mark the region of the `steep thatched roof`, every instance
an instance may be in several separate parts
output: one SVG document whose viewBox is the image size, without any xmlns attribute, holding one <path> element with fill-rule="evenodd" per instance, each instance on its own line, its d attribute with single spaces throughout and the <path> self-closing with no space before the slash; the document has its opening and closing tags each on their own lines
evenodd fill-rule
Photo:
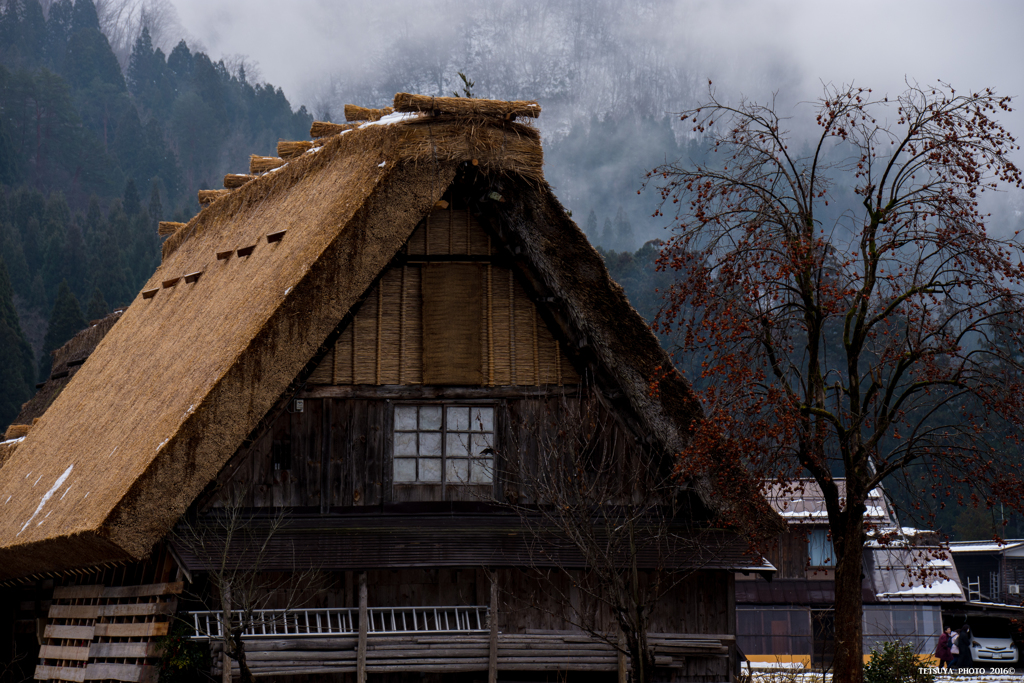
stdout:
<svg viewBox="0 0 1024 683">
<path fill-rule="evenodd" d="M 520 245 L 544 287 L 556 297 L 561 323 L 578 344 L 592 347 L 654 439 L 671 450 L 682 444 L 697 406 L 682 380 L 663 381 L 660 394 L 652 397 L 648 384 L 657 367 L 670 363 L 655 338 L 609 278 L 602 261 L 551 194 L 541 172 L 542 153 L 536 129 L 514 122 L 525 102 L 509 106 L 483 101 L 479 110 L 449 112 L 440 97 L 431 111 L 391 114 L 374 123 L 342 130 L 302 155 L 219 198 L 166 240 L 162 265 L 0 470 L 0 579 L 146 556 L 246 438 L 389 262 L 448 187 L 461 164 L 469 164 L 506 184 L 509 198 L 489 219 L 508 241 Z"/>
</svg>

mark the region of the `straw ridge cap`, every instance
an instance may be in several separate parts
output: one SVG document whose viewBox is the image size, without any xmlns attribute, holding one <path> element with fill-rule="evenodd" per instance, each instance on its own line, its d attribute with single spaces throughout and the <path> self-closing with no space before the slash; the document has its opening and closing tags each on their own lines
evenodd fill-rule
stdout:
<svg viewBox="0 0 1024 683">
<path fill-rule="evenodd" d="M 306 151 L 286 161 L 278 157 L 262 157 L 253 154 L 251 159 L 274 160 L 275 166 L 260 175 L 229 174 L 234 184 L 246 178 L 234 191 L 204 191 L 203 199 L 209 202 L 189 223 L 169 236 L 162 246 L 162 260 L 166 260 L 187 240 L 213 221 L 219 221 L 280 191 L 285 191 L 304 176 L 348 156 L 376 151 L 387 166 L 402 162 L 472 162 L 492 172 L 523 177 L 535 185 L 543 181 L 543 156 L 540 135 L 535 127 L 488 114 L 496 110 L 494 103 L 510 105 L 499 111 L 504 112 L 524 103 L 489 100 L 463 100 L 482 105 L 462 108 L 463 113 L 448 112 L 409 118 L 392 114 L 392 121 L 383 118 L 359 125 L 315 122 L 312 132 L 338 131 L 321 138 Z M 441 101 L 460 98 L 427 98 Z"/>
<path fill-rule="evenodd" d="M 537 101 L 510 101 L 455 97 L 438 97 L 401 93 L 397 93 L 394 99 L 394 110 L 398 112 L 439 112 L 458 115 L 481 115 L 510 120 L 518 117 L 537 118 L 542 110 Z"/>
</svg>

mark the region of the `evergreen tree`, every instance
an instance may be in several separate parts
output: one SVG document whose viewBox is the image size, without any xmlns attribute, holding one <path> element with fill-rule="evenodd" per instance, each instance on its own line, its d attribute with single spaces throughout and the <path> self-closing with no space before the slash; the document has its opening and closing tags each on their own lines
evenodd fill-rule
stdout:
<svg viewBox="0 0 1024 683">
<path fill-rule="evenodd" d="M 95 5 L 92 0 L 75 0 L 72 14 L 71 29 L 72 33 L 76 33 L 83 30 L 92 30 L 101 31 L 98 16 Z"/>
<path fill-rule="evenodd" d="M 142 207 L 140 198 L 134 180 L 130 177 L 126 183 L 123 198 L 123 207 L 124 211 L 128 217 L 133 217 L 142 213 Z"/>
<path fill-rule="evenodd" d="M 78 302 L 66 281 L 62 281 L 58 288 L 57 294 L 44 339 L 43 350 L 39 365 L 39 381 L 45 381 L 49 376 L 52 359 L 50 353 L 59 348 L 88 325 L 84 317 Z"/>
<path fill-rule="evenodd" d="M 191 79 L 193 68 L 193 57 L 185 41 L 181 40 L 171 52 L 167 59 L 167 66 L 176 80 L 180 83 L 184 83 Z"/>
<path fill-rule="evenodd" d="M 601 246 L 607 249 L 613 248 L 614 242 L 614 231 L 611 220 L 606 217 L 601 236 L 600 242 Z"/>
<path fill-rule="evenodd" d="M 73 3 L 69 0 L 57 0 L 50 5 L 46 26 L 46 35 L 45 60 L 49 68 L 56 72 L 62 72 L 64 63 L 64 57 L 72 31 Z"/>
<path fill-rule="evenodd" d="M 625 213 L 622 206 L 620 205 L 617 213 L 615 222 L 616 232 L 616 237 L 615 241 L 619 250 L 626 251 L 633 251 L 635 240 L 635 235 L 632 226 Z"/>
<path fill-rule="evenodd" d="M 0 425 L 8 425 L 20 411 L 22 403 L 32 395 L 34 370 L 32 360 L 33 352 L 22 331 L 18 317 L 13 304 L 13 293 L 4 262 L 0 257 Z"/>
<path fill-rule="evenodd" d="M 591 209 L 586 220 L 585 227 L 585 234 L 592 240 L 597 239 L 598 223 L 598 219 L 595 211 Z"/>
<path fill-rule="evenodd" d="M 148 212 L 149 216 L 153 222 L 159 222 L 163 213 L 163 209 L 160 197 L 160 193 L 158 184 L 155 180 L 152 184 L 151 192 L 148 207 Z"/>
<path fill-rule="evenodd" d="M 78 91 L 92 87 L 94 81 L 111 86 L 118 93 L 126 91 L 126 85 L 117 60 L 105 35 L 97 28 L 75 29 L 67 43 L 63 74 L 73 88 Z M 80 0 L 75 6 L 80 5 L 84 0 Z"/>
<path fill-rule="evenodd" d="M 109 307 L 107 303 L 104 299 L 101 290 L 97 287 L 95 287 L 92 295 L 87 305 L 86 316 L 90 321 L 102 319 L 109 313 Z"/>
</svg>

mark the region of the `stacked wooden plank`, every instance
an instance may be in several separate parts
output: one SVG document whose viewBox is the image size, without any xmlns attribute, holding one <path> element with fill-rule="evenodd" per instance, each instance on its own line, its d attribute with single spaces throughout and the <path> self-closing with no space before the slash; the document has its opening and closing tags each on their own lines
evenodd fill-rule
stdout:
<svg viewBox="0 0 1024 683">
<path fill-rule="evenodd" d="M 453 672 L 486 671 L 488 667 L 489 643 L 487 634 L 405 634 L 394 636 L 369 636 L 366 649 L 366 669 L 367 673 L 416 672 Z M 507 671 L 568 671 L 617 671 L 618 651 L 607 642 L 579 633 L 536 632 L 521 634 L 498 634 L 497 669 Z M 247 664 L 254 676 L 339 673 L 356 671 L 357 638 L 327 638 L 301 637 L 285 639 L 251 639 L 246 642 Z M 705 636 L 681 634 L 651 634 L 650 641 L 654 647 L 656 666 L 681 669 L 687 658 L 723 657 L 728 654 L 729 636 Z M 232 662 L 233 674 L 238 675 L 238 663 Z M 213 643 L 213 652 L 220 652 L 220 643 Z M 219 663 L 212 673 L 220 676 Z"/>
<path fill-rule="evenodd" d="M 49 612 L 49 623 L 44 632 L 45 641 L 40 650 L 40 662 L 35 671 L 35 680 L 82 682 L 96 680 L 128 681 L 142 683 L 158 680 L 158 639 L 168 633 L 171 618 L 176 608 L 176 595 L 182 591 L 183 584 L 179 582 L 137 586 L 107 587 L 100 585 L 63 586 L 55 588 Z"/>
</svg>

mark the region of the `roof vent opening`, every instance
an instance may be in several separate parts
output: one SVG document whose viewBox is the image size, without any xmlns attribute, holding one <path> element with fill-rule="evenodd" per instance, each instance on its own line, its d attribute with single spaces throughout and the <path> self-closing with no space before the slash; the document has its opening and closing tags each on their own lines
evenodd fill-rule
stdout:
<svg viewBox="0 0 1024 683">
<path fill-rule="evenodd" d="M 240 257 L 246 257 L 250 256 L 253 252 L 256 245 L 252 245 L 247 247 L 241 248 L 237 250 L 237 255 Z"/>
<path fill-rule="evenodd" d="M 268 243 L 280 242 L 283 238 L 286 232 L 285 230 L 267 234 L 266 238 Z"/>
</svg>

